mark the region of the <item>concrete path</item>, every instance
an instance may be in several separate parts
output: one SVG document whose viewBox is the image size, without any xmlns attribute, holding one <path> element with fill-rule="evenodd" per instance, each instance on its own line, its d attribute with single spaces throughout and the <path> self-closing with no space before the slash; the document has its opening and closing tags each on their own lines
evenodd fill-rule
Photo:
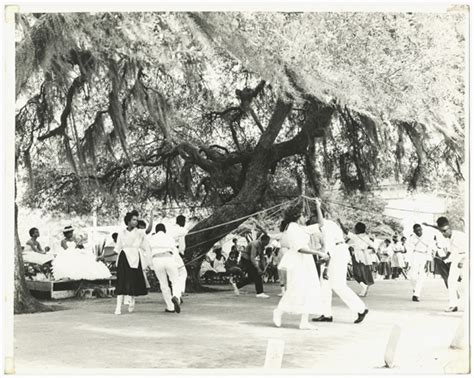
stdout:
<svg viewBox="0 0 474 378">
<path fill-rule="evenodd" d="M 265 286 L 270 299 L 256 299 L 251 286 L 238 298 L 229 290 L 217 293 L 191 294 L 186 297 L 181 314 L 164 313 L 164 302 L 158 292 L 137 299 L 136 310 L 132 315 L 125 311 L 121 316 L 114 316 L 115 299 L 67 300 L 59 302 L 66 309 L 58 312 L 15 316 L 15 373 L 78 373 L 78 369 L 131 369 L 138 374 L 140 369 L 263 369 L 268 339 L 284 339 L 285 345 L 282 368 L 287 369 L 311 369 L 318 374 L 417 374 L 463 373 L 469 370 L 468 350 L 453 350 L 448 348 L 464 312 L 444 313 L 447 303 L 447 291 L 441 279 L 430 279 L 426 282 L 421 303 L 411 302 L 411 287 L 409 281 L 377 281 L 365 299 L 370 311 L 365 321 L 357 325 L 352 323 L 356 316 L 347 309 L 336 296 L 333 301 L 335 322 L 320 324 L 318 331 L 302 331 L 297 328 L 299 320 L 298 316 L 284 316 L 282 329 L 275 328 L 272 323 L 272 311 L 278 302 L 279 285 L 273 284 Z M 400 324 L 402 332 L 393 369 L 383 368 L 385 347 L 393 324 Z M 357 283 L 350 282 L 350 287 L 357 288 Z"/>
</svg>

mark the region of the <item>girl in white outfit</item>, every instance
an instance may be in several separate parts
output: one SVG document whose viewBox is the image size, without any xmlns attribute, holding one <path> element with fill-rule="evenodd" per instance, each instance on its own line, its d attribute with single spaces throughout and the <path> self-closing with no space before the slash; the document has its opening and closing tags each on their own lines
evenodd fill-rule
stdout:
<svg viewBox="0 0 474 378">
<path fill-rule="evenodd" d="M 302 205 L 297 205 L 289 209 L 285 214 L 286 231 L 284 232 L 280 241 L 282 248 L 286 248 L 287 250 L 279 265 L 279 269 L 286 269 L 287 287 L 277 307 L 273 313 L 273 322 L 277 327 L 281 327 L 282 317 L 283 313 L 297 314 L 301 315 L 299 329 L 317 329 L 315 326 L 309 323 L 309 313 L 321 313 L 321 303 L 320 282 L 318 277 L 316 267 L 312 255 L 319 255 L 325 260 L 328 256 L 327 254 L 309 249 L 310 235 L 318 225 L 305 226 L 306 220 L 302 213 Z"/>
</svg>

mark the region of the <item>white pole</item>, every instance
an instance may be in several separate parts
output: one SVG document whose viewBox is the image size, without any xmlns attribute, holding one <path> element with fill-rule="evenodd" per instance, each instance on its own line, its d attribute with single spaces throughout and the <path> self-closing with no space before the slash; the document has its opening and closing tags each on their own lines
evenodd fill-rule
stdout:
<svg viewBox="0 0 474 378">
<path fill-rule="evenodd" d="M 95 253 L 99 252 L 97 251 L 97 247 L 98 243 L 96 240 L 97 230 L 97 209 L 98 208 L 94 207 L 92 221 L 93 221 L 92 234 L 92 239 L 91 244 L 92 242 L 92 247 Z"/>
</svg>

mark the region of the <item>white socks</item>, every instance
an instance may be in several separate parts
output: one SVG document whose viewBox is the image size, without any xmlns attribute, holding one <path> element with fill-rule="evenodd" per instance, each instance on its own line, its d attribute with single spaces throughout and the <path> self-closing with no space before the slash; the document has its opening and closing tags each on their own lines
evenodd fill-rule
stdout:
<svg viewBox="0 0 474 378">
<path fill-rule="evenodd" d="M 369 286 L 362 282 L 360 282 L 361 288 L 362 286 L 362 290 L 359 294 L 359 296 L 364 297 L 368 294 L 367 293 Z"/>
<path fill-rule="evenodd" d="M 134 311 L 135 305 L 135 298 L 134 296 L 130 296 L 128 312 L 130 312 L 130 313 Z"/>
<path fill-rule="evenodd" d="M 117 301 L 116 308 L 114 314 L 116 315 L 120 315 L 121 313 L 121 307 L 123 302 L 124 296 L 122 295 L 117 295 Z"/>
</svg>

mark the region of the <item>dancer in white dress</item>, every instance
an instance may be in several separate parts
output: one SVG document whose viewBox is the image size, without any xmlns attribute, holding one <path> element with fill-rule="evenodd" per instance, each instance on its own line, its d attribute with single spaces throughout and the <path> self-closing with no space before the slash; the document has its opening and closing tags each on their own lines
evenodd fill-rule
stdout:
<svg viewBox="0 0 474 378">
<path fill-rule="evenodd" d="M 285 269 L 287 273 L 287 288 L 279 303 L 277 308 L 273 311 L 273 322 L 277 327 L 281 327 L 282 317 L 283 313 L 297 314 L 301 315 L 301 319 L 299 328 L 304 330 L 317 329 L 315 326 L 309 323 L 309 314 L 314 313 L 321 313 L 320 283 L 312 255 L 319 255 L 325 260 L 328 256 L 327 254 L 309 249 L 310 233 L 314 232 L 314 228 L 318 225 L 309 226 L 305 226 L 306 219 L 302 213 L 302 206 L 298 205 L 289 209 L 285 214 L 285 221 L 288 226 L 282 236 L 280 242 L 282 248 L 288 248 L 279 265 L 279 269 Z"/>
</svg>

